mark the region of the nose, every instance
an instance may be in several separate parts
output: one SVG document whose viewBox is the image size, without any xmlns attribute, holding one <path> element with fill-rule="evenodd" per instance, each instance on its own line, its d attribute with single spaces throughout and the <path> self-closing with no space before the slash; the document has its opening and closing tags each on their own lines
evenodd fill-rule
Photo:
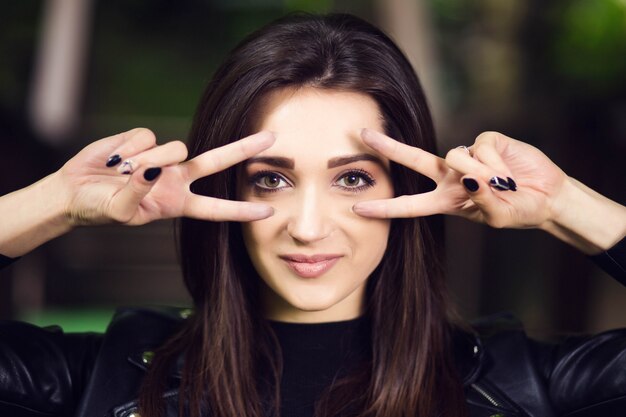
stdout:
<svg viewBox="0 0 626 417">
<path fill-rule="evenodd" d="M 333 203 L 329 201 L 323 201 L 323 198 L 313 186 L 306 189 L 303 188 L 295 200 L 287 227 L 288 234 L 294 239 L 302 243 L 311 243 L 322 240 L 329 236 L 332 230 L 332 223 L 328 215 Z"/>
</svg>

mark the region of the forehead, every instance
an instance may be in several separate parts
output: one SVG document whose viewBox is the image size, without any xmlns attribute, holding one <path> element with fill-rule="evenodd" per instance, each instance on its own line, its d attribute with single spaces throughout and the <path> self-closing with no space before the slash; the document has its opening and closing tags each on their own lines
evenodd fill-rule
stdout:
<svg viewBox="0 0 626 417">
<path fill-rule="evenodd" d="M 268 130 L 273 132 L 277 138 L 273 146 L 258 155 L 283 156 L 293 158 L 297 165 L 298 160 L 327 159 L 357 153 L 375 153 L 372 149 L 363 144 L 359 134 L 363 128 L 371 128 L 379 131 L 383 131 L 383 119 L 376 101 L 369 96 L 362 93 L 305 87 L 298 89 L 282 89 L 270 93 L 262 99 L 256 111 L 256 130 Z"/>
</svg>

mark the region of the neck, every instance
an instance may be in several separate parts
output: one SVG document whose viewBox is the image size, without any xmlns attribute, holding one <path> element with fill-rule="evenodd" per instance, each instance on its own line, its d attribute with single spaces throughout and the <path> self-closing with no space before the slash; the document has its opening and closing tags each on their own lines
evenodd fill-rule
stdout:
<svg viewBox="0 0 626 417">
<path fill-rule="evenodd" d="M 322 302 L 311 305 L 307 305 L 303 302 L 301 306 L 291 304 L 268 288 L 264 288 L 262 292 L 262 303 L 263 315 L 266 319 L 277 322 L 300 323 L 316 323 L 337 322 L 351 320 L 363 316 L 364 312 L 364 295 L 359 291 L 354 292 L 344 299 L 334 304 L 328 305 Z"/>
</svg>

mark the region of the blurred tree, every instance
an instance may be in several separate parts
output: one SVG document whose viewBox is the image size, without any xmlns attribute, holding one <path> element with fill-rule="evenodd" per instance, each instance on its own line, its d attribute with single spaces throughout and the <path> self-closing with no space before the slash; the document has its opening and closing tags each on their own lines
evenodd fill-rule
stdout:
<svg viewBox="0 0 626 417">
<path fill-rule="evenodd" d="M 474 0 L 431 0 L 438 32 L 437 40 L 443 62 L 442 91 L 450 106 L 450 116 L 442 131 L 445 141 L 453 145 L 470 143 L 474 136 L 483 130 L 498 130 L 538 146 L 569 174 L 604 194 L 623 203 L 626 167 L 622 161 L 626 143 L 626 3 L 622 0 Z M 530 327 L 542 333 L 552 333 L 556 330 L 583 331 L 593 322 L 595 307 L 591 295 L 610 280 L 580 254 L 542 233 L 530 231 L 498 231 L 451 222 L 457 229 L 452 237 L 462 243 L 451 251 L 453 289 L 479 288 L 478 305 L 464 305 L 465 309 L 478 315 L 506 309 L 514 311 Z M 621 306 L 614 301 L 613 317 L 620 316 Z M 604 326 L 596 320 L 592 330 L 601 330 Z"/>
<path fill-rule="evenodd" d="M 556 26 L 552 44 L 549 49 L 555 73 L 570 85 L 577 85 L 571 92 L 575 95 L 592 95 L 611 94 L 617 84 L 623 85 L 626 81 L 626 0 L 575 0 L 556 6 L 553 15 L 562 17 L 555 22 Z"/>
</svg>

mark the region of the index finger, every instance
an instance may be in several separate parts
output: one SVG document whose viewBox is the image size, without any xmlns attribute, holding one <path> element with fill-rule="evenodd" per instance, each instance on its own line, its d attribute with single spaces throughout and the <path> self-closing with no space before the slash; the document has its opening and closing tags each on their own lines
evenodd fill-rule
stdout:
<svg viewBox="0 0 626 417">
<path fill-rule="evenodd" d="M 275 139 L 274 135 L 268 131 L 262 131 L 221 147 L 210 150 L 199 155 L 190 160 L 183 163 L 187 170 L 188 178 L 192 181 L 215 173 L 223 170 L 251 157 L 260 152 L 268 148 L 274 143 Z"/>
<path fill-rule="evenodd" d="M 379 132 L 369 129 L 363 129 L 361 133 L 362 138 L 365 143 L 389 159 L 409 168 L 430 178 L 437 182 L 444 176 L 447 171 L 447 167 L 444 160 L 434 155 L 419 148 L 408 145 L 395 140 Z"/>
<path fill-rule="evenodd" d="M 192 194 L 186 200 L 183 214 L 188 217 L 204 220 L 215 221 L 236 221 L 245 222 L 263 219 L 273 215 L 274 209 L 266 204 L 239 201 L 227 200 L 211 197 Z"/>
<path fill-rule="evenodd" d="M 353 211 L 361 216 L 375 218 L 407 218 L 427 216 L 442 213 L 444 209 L 442 199 L 433 191 L 414 195 L 404 195 L 390 199 L 370 200 L 356 203 L 353 207 Z"/>
</svg>

